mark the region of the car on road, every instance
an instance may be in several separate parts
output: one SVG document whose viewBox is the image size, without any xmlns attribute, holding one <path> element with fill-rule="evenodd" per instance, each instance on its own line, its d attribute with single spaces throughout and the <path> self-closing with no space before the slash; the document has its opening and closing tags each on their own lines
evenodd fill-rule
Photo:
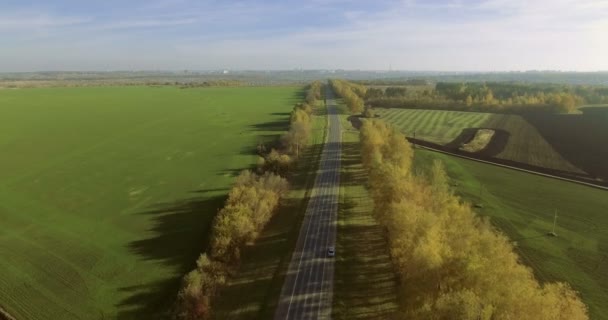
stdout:
<svg viewBox="0 0 608 320">
<path fill-rule="evenodd" d="M 327 256 L 330 257 L 334 257 L 335 255 L 335 249 L 332 245 L 332 247 L 328 247 L 327 252 Z"/>
</svg>

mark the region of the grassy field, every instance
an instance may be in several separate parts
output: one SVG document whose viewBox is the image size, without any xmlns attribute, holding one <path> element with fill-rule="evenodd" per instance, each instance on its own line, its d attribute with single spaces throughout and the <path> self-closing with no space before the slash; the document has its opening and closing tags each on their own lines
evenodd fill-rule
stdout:
<svg viewBox="0 0 608 320">
<path fill-rule="evenodd" d="M 239 171 L 255 163 L 254 149 L 259 141 L 274 138 L 285 130 L 292 105 L 301 98 L 301 90 L 291 87 L 179 89 L 171 87 L 102 87 L 98 88 L 64 88 L 5 90 L 0 92 L 0 241 L 0 304 L 17 319 L 157 319 L 175 297 L 181 276 L 193 267 L 196 258 L 205 246 L 209 222 L 224 200 L 228 188 Z"/>
<path fill-rule="evenodd" d="M 384 119 L 397 127 L 407 136 L 429 141 L 441 144 L 448 144 L 457 138 L 465 128 L 481 127 L 492 115 L 488 113 L 464 112 L 453 111 L 431 110 L 393 109 L 375 109 L 376 113 Z"/>
<path fill-rule="evenodd" d="M 561 171 L 574 174 L 584 174 L 584 171 L 574 165 L 560 154 L 536 128 L 522 117 L 518 115 L 432 110 L 384 109 L 380 109 L 376 112 L 383 118 L 396 126 L 407 136 L 416 138 L 444 145 L 453 145 L 456 150 L 460 143 L 464 142 L 475 134 L 470 129 L 484 128 L 497 130 L 497 134 L 487 148 L 481 152 L 484 156 L 493 157 L 518 163 Z"/>
<path fill-rule="evenodd" d="M 482 215 L 490 217 L 493 224 L 508 235 L 516 244 L 522 261 L 534 269 L 536 276 L 543 281 L 565 280 L 581 293 L 584 301 L 590 308 L 592 319 L 608 319 L 608 238 L 608 217 L 605 212 L 608 207 L 608 192 L 566 182 L 524 173 L 432 152 L 417 148 L 415 162 L 417 167 L 425 168 L 435 159 L 440 159 L 445 163 L 457 193 L 470 202 L 483 204 L 483 208 L 476 210 Z M 546 236 L 552 228 L 555 209 L 558 215 L 556 232 L 558 237 Z"/>
<path fill-rule="evenodd" d="M 336 261 L 334 282 L 333 319 L 391 319 L 398 318 L 399 302 L 397 278 L 392 265 L 388 250 L 388 246 L 384 231 L 372 216 L 373 204 L 366 187 L 367 181 L 367 175 L 362 165 L 360 155 L 359 132 L 349 124 L 345 111 L 342 117 L 343 140 L 340 184 L 340 196 L 336 250 Z"/>
</svg>

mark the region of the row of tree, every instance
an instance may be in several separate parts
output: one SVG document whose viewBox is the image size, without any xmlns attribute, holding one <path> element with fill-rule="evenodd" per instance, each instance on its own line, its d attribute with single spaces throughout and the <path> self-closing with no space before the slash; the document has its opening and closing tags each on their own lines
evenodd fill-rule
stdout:
<svg viewBox="0 0 608 320">
<path fill-rule="evenodd" d="M 369 185 L 374 204 L 374 215 L 387 231 L 392 259 L 401 280 L 404 292 L 404 316 L 416 319 L 588 319 L 587 309 L 574 290 L 566 283 L 551 283 L 541 284 L 535 279 L 531 270 L 521 264 L 509 239 L 493 227 L 488 220 L 476 216 L 470 206 L 451 192 L 446 173 L 441 162 L 435 161 L 427 174 L 414 173 L 412 167 L 413 151 L 403 135 L 380 120 L 364 120 L 361 128 L 362 160 L 369 174 Z"/>
<path fill-rule="evenodd" d="M 501 105 L 505 107 L 515 107 L 519 109 L 526 108 L 544 108 L 557 113 L 571 112 L 584 103 L 584 99 L 571 90 L 568 86 L 542 85 L 503 83 L 456 83 L 438 82 L 435 89 L 437 94 L 453 101 L 463 103 L 468 107 L 475 105 L 488 106 Z"/>
<path fill-rule="evenodd" d="M 352 113 L 359 113 L 363 112 L 365 104 L 363 98 L 365 97 L 367 89 L 365 86 L 338 79 L 330 80 L 330 84 L 334 92 L 343 99 L 345 103 L 349 109 Z"/>
<path fill-rule="evenodd" d="M 600 86 L 576 86 L 551 84 L 505 83 L 490 82 L 486 83 L 474 82 L 463 83 L 451 82 L 438 82 L 435 87 L 424 90 L 414 90 L 408 91 L 406 86 L 397 86 L 384 88 L 378 87 L 369 88 L 365 97 L 367 103 L 375 107 L 441 109 L 515 113 L 535 111 L 557 113 L 568 113 L 576 110 L 580 105 L 587 104 L 608 103 L 608 87 Z"/>
<path fill-rule="evenodd" d="M 288 182 L 283 178 L 270 172 L 260 175 L 244 170 L 239 176 L 230 192 L 225 205 L 218 213 L 214 220 L 208 253 L 202 253 L 197 261 L 197 267 L 184 277 L 181 290 L 179 291 L 175 314 L 178 319 L 207 319 L 211 316 L 213 299 L 219 289 L 227 280 L 229 275 L 238 267 L 240 260 L 240 251 L 245 244 L 254 241 L 275 212 L 281 198 L 288 190 Z"/>
<path fill-rule="evenodd" d="M 288 171 L 294 160 L 299 158 L 301 149 L 309 143 L 312 133 L 312 119 L 313 107 L 321 97 L 321 83 L 317 81 L 312 83 L 308 89 L 306 95 L 307 102 L 303 103 L 298 103 L 293 107 L 290 117 L 290 126 L 288 131 L 281 139 L 281 144 L 280 148 L 270 148 L 270 153 L 264 145 L 258 146 L 258 168 L 262 171 L 271 171 L 284 176 Z"/>
<path fill-rule="evenodd" d="M 322 83 L 319 81 L 314 81 L 309 87 L 307 91 L 305 100 L 308 104 L 313 105 L 317 102 L 316 101 L 321 99 L 322 91 Z"/>
<path fill-rule="evenodd" d="M 312 106 L 306 102 L 294 105 L 290 120 L 290 130 L 281 140 L 282 146 L 279 151 L 273 148 L 268 152 L 263 144 L 257 146 L 260 157 L 258 164 L 259 174 L 244 170 L 235 181 L 224 207 L 216 215 L 212 227 L 209 247 L 206 252 L 200 255 L 197 261 L 197 267 L 184 277 L 174 310 L 175 319 L 211 319 L 213 301 L 218 292 L 236 270 L 240 262 L 242 248 L 248 243 L 255 241 L 259 234 L 275 213 L 281 199 L 288 191 L 288 181 L 283 177 L 289 169 L 293 156 L 297 157 L 301 148 L 310 141 Z M 311 96 L 313 105 L 321 96 L 321 83 L 313 83 L 309 88 L 306 95 L 307 102 Z"/>
</svg>

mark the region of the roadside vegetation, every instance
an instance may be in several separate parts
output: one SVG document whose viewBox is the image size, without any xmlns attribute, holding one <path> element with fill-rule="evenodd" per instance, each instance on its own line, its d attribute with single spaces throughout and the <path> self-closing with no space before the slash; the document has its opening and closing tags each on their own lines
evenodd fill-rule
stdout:
<svg viewBox="0 0 608 320">
<path fill-rule="evenodd" d="M 414 169 L 423 172 L 428 172 L 436 159 L 443 162 L 449 175 L 452 189 L 465 201 L 476 204 L 475 210 L 480 216 L 489 217 L 492 223 L 507 235 L 512 242 L 522 262 L 533 269 L 536 278 L 543 282 L 560 281 L 568 282 L 575 289 L 579 291 L 584 303 L 589 306 L 590 319 L 608 319 L 608 306 L 605 302 L 608 298 L 608 274 L 604 271 L 608 266 L 607 248 L 608 238 L 608 229 L 601 227 L 608 223 L 608 219 L 605 214 L 608 203 L 607 191 L 567 182 L 459 158 L 419 148 L 415 148 Z M 555 229 L 557 237 L 550 236 L 556 214 L 557 218 Z"/>
<path fill-rule="evenodd" d="M 213 299 L 221 286 L 225 284 L 231 273 L 238 268 L 240 261 L 240 250 L 246 243 L 255 241 L 258 235 L 276 211 L 280 199 L 288 190 L 287 180 L 273 173 L 258 175 L 249 171 L 244 171 L 239 176 L 230 192 L 224 208 L 220 210 L 214 220 L 208 253 L 202 253 L 196 261 L 197 268 L 192 271 L 185 276 L 178 298 L 176 314 L 179 319 L 207 319 L 211 316 Z"/>
<path fill-rule="evenodd" d="M 333 79 L 329 81 L 332 90 L 340 97 L 341 97 L 351 113 L 358 114 L 364 111 L 364 102 L 363 98 L 365 97 L 367 89 L 365 86 L 338 79 Z"/>
<path fill-rule="evenodd" d="M 369 186 L 374 205 L 374 215 L 387 230 L 391 255 L 404 293 L 404 316 L 415 319 L 446 319 L 455 317 L 461 319 L 587 319 L 587 308 L 568 284 L 556 282 L 540 284 L 534 277 L 532 271 L 521 263 L 510 241 L 486 220 L 476 216 L 469 204 L 463 203 L 451 190 L 448 177 L 441 162 L 435 161 L 428 174 L 415 173 L 412 167 L 414 154 L 411 147 L 400 133 L 380 120 L 368 120 L 363 122 L 360 133 L 362 161 L 369 174 Z"/>
<path fill-rule="evenodd" d="M 283 197 L 277 212 L 255 242 L 246 245 L 241 251 L 242 260 L 239 270 L 226 284 L 218 294 L 215 307 L 214 318 L 219 319 L 270 319 L 274 316 L 274 312 L 282 290 L 284 280 L 299 233 L 301 224 L 309 201 L 317 172 L 320 156 L 324 145 L 327 121 L 326 110 L 322 102 L 318 100 L 312 104 L 311 123 L 311 135 L 306 147 L 300 148 L 300 157 L 292 165 L 286 176 L 291 184 L 290 192 Z"/>
<path fill-rule="evenodd" d="M 249 243 L 254 243 L 275 213 L 282 197 L 288 193 L 288 183 L 286 177 L 291 163 L 297 160 L 300 154 L 300 149 L 305 147 L 310 140 L 312 129 L 311 115 L 313 110 L 309 103 L 297 103 L 291 113 L 289 130 L 280 140 L 280 149 L 272 149 L 265 155 L 266 148 L 264 144 L 258 145 L 258 151 L 261 155 L 258 161 L 258 174 L 247 171 L 242 172 L 236 181 L 223 208 L 218 212 L 211 230 L 210 244 L 205 253 L 201 254 L 197 261 L 197 267 L 185 276 L 178 297 L 174 313 L 177 319 L 210 319 L 214 312 L 215 299 L 217 294 L 238 271 L 241 261 L 241 250 Z M 315 103 L 321 96 L 321 83 L 313 83 L 307 91 L 306 99 Z"/>
<path fill-rule="evenodd" d="M 394 319 L 398 312 L 398 280 L 391 261 L 387 239 L 383 226 L 372 216 L 373 205 L 367 186 L 367 173 L 361 162 L 361 153 L 359 139 L 359 131 L 351 126 L 348 120 L 348 109 L 340 103 L 341 114 L 342 144 L 339 203 L 338 210 L 334 286 L 332 319 Z"/>
</svg>

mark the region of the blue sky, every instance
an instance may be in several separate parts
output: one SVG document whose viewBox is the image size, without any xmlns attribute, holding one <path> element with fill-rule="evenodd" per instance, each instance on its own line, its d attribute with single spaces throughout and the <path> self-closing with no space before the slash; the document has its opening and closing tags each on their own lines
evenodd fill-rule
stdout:
<svg viewBox="0 0 608 320">
<path fill-rule="evenodd" d="M 108 0 L 103 1 L 75 0 L 29 1 L 1 0 L 0 5 L 0 72 L 54 70 L 149 70 L 260 69 L 329 68 L 384 70 L 388 68 L 406 70 L 486 71 L 543 69 L 560 70 L 608 70 L 608 0 L 449 0 L 355 1 L 335 0 L 283 1 Z"/>
</svg>

